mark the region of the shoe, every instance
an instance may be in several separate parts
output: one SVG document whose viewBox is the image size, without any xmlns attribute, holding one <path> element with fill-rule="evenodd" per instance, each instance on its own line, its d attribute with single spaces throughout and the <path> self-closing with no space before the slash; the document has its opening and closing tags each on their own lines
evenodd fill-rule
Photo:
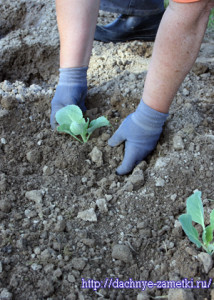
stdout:
<svg viewBox="0 0 214 300">
<path fill-rule="evenodd" d="M 96 26 L 95 36 L 94 39 L 98 41 L 107 42 L 105 43 L 111 42 L 115 43 L 119 42 L 123 42 L 133 40 L 154 41 L 157 33 L 158 28 L 164 12 L 157 15 L 145 17 L 121 15 L 115 20 L 111 23 L 104 26 L 100 25 Z"/>
</svg>

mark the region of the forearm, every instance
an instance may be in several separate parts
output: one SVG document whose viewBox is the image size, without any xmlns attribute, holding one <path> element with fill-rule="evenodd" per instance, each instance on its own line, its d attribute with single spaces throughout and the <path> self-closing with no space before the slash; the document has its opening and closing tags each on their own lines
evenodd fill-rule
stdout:
<svg viewBox="0 0 214 300">
<path fill-rule="evenodd" d="M 189 4 L 180 4 L 173 2 L 171 2 L 162 20 L 157 36 L 154 47 L 152 58 L 146 80 L 143 95 L 144 102 L 152 108 L 164 113 L 168 112 L 171 103 L 179 87 L 196 60 L 208 21 L 211 4 L 205 5 L 208 1 L 202 1 Z"/>
<path fill-rule="evenodd" d="M 60 38 L 60 68 L 80 67 L 87 66 L 89 62 L 92 47 L 93 43 L 94 35 L 97 19 L 99 7 L 99 0 L 56 0 L 56 5 L 57 19 Z"/>
</svg>

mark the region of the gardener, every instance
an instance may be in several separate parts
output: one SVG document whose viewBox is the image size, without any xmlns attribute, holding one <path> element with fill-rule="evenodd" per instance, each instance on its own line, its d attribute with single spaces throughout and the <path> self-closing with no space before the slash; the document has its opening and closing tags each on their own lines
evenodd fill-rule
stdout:
<svg viewBox="0 0 214 300">
<path fill-rule="evenodd" d="M 173 98 L 182 82 L 196 60 L 208 21 L 210 11 L 214 4 L 212 0 L 170 0 L 170 3 L 164 15 L 159 28 L 155 43 L 151 62 L 149 68 L 144 88 L 143 96 L 138 107 L 135 112 L 127 117 L 109 141 L 109 146 L 116 146 L 125 141 L 125 154 L 122 164 L 118 167 L 117 172 L 120 176 L 128 173 L 154 149 L 160 136 L 165 121 L 168 115 L 168 111 Z M 56 0 L 61 47 L 60 54 L 60 78 L 56 93 L 52 101 L 52 107 L 51 122 L 53 126 L 54 116 L 58 109 L 69 104 L 78 104 L 82 110 L 85 110 L 84 102 L 86 97 L 87 87 L 86 74 L 90 56 L 95 28 L 99 5 L 99 0 Z"/>
<path fill-rule="evenodd" d="M 55 126 L 54 117 L 56 112 L 64 106 L 73 103 L 77 103 L 84 112 L 86 109 L 84 104 L 87 92 L 87 69 L 89 62 L 95 32 L 95 39 L 103 41 L 123 41 L 137 39 L 151 40 L 155 38 L 160 21 L 164 11 L 164 7 L 163 0 L 100 0 L 82 0 L 78 1 L 70 0 L 56 0 L 57 19 L 60 36 L 60 72 L 59 83 L 57 87 L 55 96 L 52 102 L 51 124 L 52 128 Z M 123 14 L 114 22 L 106 26 L 97 26 L 95 30 L 99 7 L 99 3 L 101 9 L 115 12 Z"/>
</svg>

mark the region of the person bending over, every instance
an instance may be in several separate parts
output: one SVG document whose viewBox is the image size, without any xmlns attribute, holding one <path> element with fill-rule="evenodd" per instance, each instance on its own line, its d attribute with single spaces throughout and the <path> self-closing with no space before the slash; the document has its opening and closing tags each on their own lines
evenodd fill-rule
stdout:
<svg viewBox="0 0 214 300">
<path fill-rule="evenodd" d="M 159 139 L 164 124 L 168 115 L 169 108 L 174 97 L 185 77 L 192 67 L 197 57 L 200 47 L 207 25 L 211 8 L 213 8 L 214 4 L 212 0 L 171 0 L 164 14 L 157 33 L 152 56 L 145 82 L 142 98 L 135 112 L 126 117 L 120 126 L 107 143 L 113 147 L 125 142 L 125 149 L 124 158 L 121 165 L 117 169 L 117 175 L 123 175 L 130 173 L 135 166 L 144 159 L 155 147 Z M 85 99 L 87 91 L 87 68 L 89 63 L 99 7 L 99 0 L 56 0 L 57 15 L 60 38 L 60 74 L 59 81 L 56 92 L 51 104 L 51 124 L 54 129 L 55 114 L 61 107 L 71 104 L 77 104 L 84 112 L 85 108 Z"/>
</svg>

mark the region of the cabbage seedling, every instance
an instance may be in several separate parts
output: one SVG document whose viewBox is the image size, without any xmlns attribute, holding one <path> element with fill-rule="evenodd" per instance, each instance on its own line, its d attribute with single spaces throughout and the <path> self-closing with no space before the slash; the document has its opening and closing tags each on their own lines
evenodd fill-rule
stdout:
<svg viewBox="0 0 214 300">
<path fill-rule="evenodd" d="M 210 243 L 213 241 L 214 221 L 214 209 L 210 214 L 210 223 L 211 224 L 206 227 L 205 228 L 204 219 L 204 215 L 203 206 L 201 198 L 201 192 L 197 190 L 196 190 L 193 195 L 191 195 L 188 199 L 187 197 L 186 208 L 186 214 L 182 214 L 179 218 L 179 220 L 181 224 L 184 231 L 188 237 L 190 241 L 194 243 L 198 248 L 203 247 L 204 250 L 211 255 L 214 253 L 214 243 Z M 193 226 L 192 221 L 201 225 L 203 229 L 202 240 L 203 241 L 199 240 L 199 234 L 196 228 Z"/>
<path fill-rule="evenodd" d="M 84 119 L 83 114 L 80 108 L 76 105 L 69 105 L 64 107 L 58 111 L 57 112 L 55 117 L 57 122 L 60 126 L 57 127 L 57 131 L 67 133 L 71 135 L 80 142 L 86 143 L 91 135 L 95 129 L 105 126 L 109 126 L 110 124 L 108 120 L 103 116 L 100 117 L 90 122 L 88 118 L 87 117 L 87 121 Z M 76 137 L 81 135 L 82 141 L 78 138 Z"/>
</svg>

